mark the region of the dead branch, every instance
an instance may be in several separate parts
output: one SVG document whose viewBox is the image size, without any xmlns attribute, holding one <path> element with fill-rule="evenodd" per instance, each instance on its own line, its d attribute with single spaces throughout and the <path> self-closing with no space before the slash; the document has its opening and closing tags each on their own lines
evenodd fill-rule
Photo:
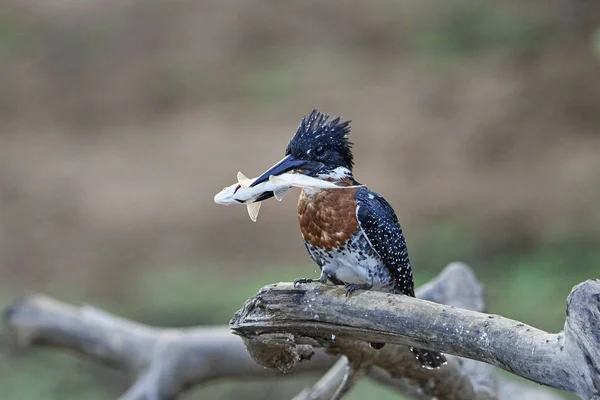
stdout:
<svg viewBox="0 0 600 400">
<path fill-rule="evenodd" d="M 418 398 L 430 399 L 434 398 L 447 399 L 493 399 L 495 391 L 492 387 L 496 382 L 491 373 L 491 366 L 475 361 L 450 356 L 450 364 L 443 373 L 433 376 L 414 362 L 414 357 L 405 346 L 388 346 L 382 350 L 375 351 L 361 341 L 354 342 L 341 339 L 329 348 L 329 352 L 349 354 L 341 349 L 352 349 L 351 358 L 355 366 L 367 367 L 372 378 L 376 377 L 380 380 L 386 379 L 406 395 Z M 482 311 L 484 306 L 482 288 L 470 269 L 462 263 L 452 263 L 445 268 L 440 275 L 417 290 L 417 297 L 444 304 Z M 326 374 L 312 389 L 306 389 L 296 398 L 303 399 L 324 399 L 327 392 L 322 388 L 334 388 L 341 383 L 343 375 L 341 361 L 331 368 L 337 373 Z M 344 385 L 347 391 L 350 387 L 352 383 Z M 391 376 L 399 376 L 403 379 L 395 379 Z"/>
<path fill-rule="evenodd" d="M 413 357 L 404 346 L 388 347 L 383 353 L 375 353 L 380 361 L 373 364 L 380 364 L 387 359 L 383 369 L 374 365 L 368 368 L 368 375 L 382 383 L 387 383 L 395 387 L 406 396 L 421 400 L 437 398 L 448 399 L 456 398 L 465 399 L 514 399 L 514 392 L 500 391 L 499 387 L 516 387 L 512 383 L 492 375 L 493 366 L 476 361 L 448 355 L 452 368 L 446 370 L 447 374 L 439 374 L 433 377 L 426 371 L 415 365 Z M 417 297 L 440 303 L 477 311 L 484 311 L 483 290 L 470 269 L 462 263 L 452 263 L 444 269 L 439 276 L 417 290 Z M 326 399 L 329 392 L 321 390 L 325 388 L 334 388 L 342 380 L 344 361 L 340 361 L 331 368 L 332 373 L 328 373 L 311 389 L 304 390 L 297 398 L 302 399 Z M 552 400 L 560 398 L 545 390 L 536 387 L 529 392 L 534 394 L 537 399 Z M 357 349 L 369 350 L 361 343 L 357 343 Z M 523 390 L 529 390 L 525 385 L 515 384 Z M 386 369 L 395 370 L 396 379 Z M 368 354 L 362 354 L 361 359 L 369 359 Z"/>
<path fill-rule="evenodd" d="M 109 314 L 89 306 L 73 306 L 43 295 L 35 295 L 17 300 L 5 313 L 6 322 L 18 345 L 24 347 L 46 346 L 73 350 L 111 367 L 120 368 L 137 378 L 137 383 L 121 398 L 126 399 L 140 399 L 153 398 L 162 399 L 173 398 L 190 386 L 221 378 L 274 376 L 275 372 L 264 369 L 249 357 L 241 340 L 232 334 L 227 326 L 174 329 L 163 329 L 135 323 Z M 317 350 L 309 363 L 303 363 L 295 373 L 319 371 L 331 365 L 337 360 Z"/>
<path fill-rule="evenodd" d="M 175 398 L 189 387 L 220 378 L 257 378 L 271 376 L 280 372 L 264 368 L 253 361 L 246 352 L 245 344 L 226 327 L 207 327 L 176 329 L 151 327 L 120 318 L 89 306 L 73 306 L 42 295 L 34 295 L 17 300 L 5 313 L 6 323 L 20 346 L 47 346 L 73 350 L 95 360 L 123 370 L 135 379 L 135 384 L 120 398 L 130 400 Z M 484 309 L 481 287 L 468 267 L 461 264 L 451 264 L 436 279 L 418 289 L 417 296 L 428 300 L 478 310 Z M 387 362 L 382 355 L 379 364 L 389 371 L 372 364 L 365 371 L 370 378 L 391 386 L 416 399 L 431 399 L 433 393 L 431 375 L 415 376 L 408 379 L 401 365 L 414 366 L 414 360 L 404 346 L 388 345 L 376 354 L 387 355 Z M 538 387 L 528 388 L 519 383 L 506 382 L 492 377 L 491 366 L 476 361 L 452 357 L 450 379 L 462 374 L 461 382 L 469 383 L 474 393 L 498 393 L 498 399 L 510 399 L 501 393 L 510 393 L 508 388 L 533 391 L 540 400 L 554 400 L 558 397 Z M 320 372 L 337 362 L 320 348 L 296 346 L 297 354 L 291 373 Z M 328 348 L 329 353 L 346 353 L 346 346 L 360 350 L 357 354 L 373 351 L 360 340 L 355 344 L 341 338 L 336 345 Z M 339 388 L 347 369 L 345 361 L 338 361 L 339 372 L 330 382 L 332 392 Z M 299 362 L 303 357 L 310 358 L 310 362 Z M 457 390 L 447 385 L 446 390 Z"/>
<path fill-rule="evenodd" d="M 237 312 L 231 323 L 232 330 L 243 338 L 252 357 L 259 363 L 267 367 L 291 370 L 296 363 L 298 350 L 307 351 L 307 346 L 324 347 L 364 363 L 368 362 L 381 367 L 396 376 L 406 376 L 413 373 L 407 360 L 398 360 L 399 350 L 390 345 L 378 352 L 360 344 L 366 342 L 390 343 L 406 346 L 416 346 L 485 362 L 541 384 L 572 392 L 585 399 L 600 395 L 600 280 L 588 280 L 574 288 L 567 300 L 567 316 L 564 331 L 558 334 L 551 334 L 510 319 L 403 296 L 371 291 L 358 292 L 349 299 L 345 298 L 343 288 L 317 284 L 295 287 L 291 284 L 278 284 L 266 286 Z M 478 398 L 476 394 L 449 397 L 451 393 L 470 392 L 467 384 L 457 380 L 458 374 L 451 365 L 434 372 L 422 372 L 435 380 L 445 375 L 447 379 L 439 379 L 436 384 L 449 386 L 434 393 L 439 398 Z"/>
</svg>

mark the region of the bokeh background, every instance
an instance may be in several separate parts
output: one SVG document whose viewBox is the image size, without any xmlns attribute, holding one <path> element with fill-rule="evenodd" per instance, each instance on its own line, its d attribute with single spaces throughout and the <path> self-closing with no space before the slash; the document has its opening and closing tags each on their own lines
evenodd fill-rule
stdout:
<svg viewBox="0 0 600 400">
<path fill-rule="evenodd" d="M 574 284 L 600 275 L 600 39 L 600 2 L 577 0 L 509 0 L 490 2 L 471 0 L 272 1 L 268 0 L 206 1 L 178 0 L 2 0 L 0 14 L 0 307 L 24 292 L 43 292 L 67 301 L 92 303 L 115 313 L 147 323 L 174 326 L 225 324 L 237 309 L 264 284 L 318 274 L 304 249 L 295 217 L 295 196 L 265 203 L 257 223 L 250 222 L 244 207 L 214 205 L 213 194 L 234 181 L 237 170 L 254 177 L 278 160 L 301 118 L 314 108 L 352 120 L 357 179 L 384 195 L 397 210 L 405 231 L 418 285 L 436 275 L 449 262 L 459 259 L 470 264 L 486 287 L 488 309 L 556 333 L 564 321 L 565 299 Z M 127 386 L 126 376 L 70 354 L 47 350 L 19 353 L 3 331 L 0 358 L 0 391 L 2 399 L 115 399 Z M 315 378 L 253 382 L 221 382 L 192 390 L 185 398 L 287 399 Z M 349 398 L 394 398 L 392 392 L 362 382 Z"/>
</svg>

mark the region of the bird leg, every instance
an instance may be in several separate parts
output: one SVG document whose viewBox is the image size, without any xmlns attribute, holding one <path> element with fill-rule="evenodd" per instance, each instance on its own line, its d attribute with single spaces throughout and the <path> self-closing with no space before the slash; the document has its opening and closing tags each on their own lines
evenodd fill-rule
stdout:
<svg viewBox="0 0 600 400">
<path fill-rule="evenodd" d="M 349 297 L 354 291 L 359 290 L 368 290 L 372 288 L 373 286 L 373 278 L 372 275 L 367 283 L 355 284 L 345 284 L 346 290 L 346 297 Z"/>
<path fill-rule="evenodd" d="M 310 283 L 314 282 L 315 280 L 311 278 L 301 278 L 294 280 L 293 284 L 294 286 L 295 287 L 301 284 Z M 329 278 L 329 276 L 327 272 L 323 269 L 321 269 L 321 274 L 318 280 L 320 283 L 325 284 Z"/>
</svg>

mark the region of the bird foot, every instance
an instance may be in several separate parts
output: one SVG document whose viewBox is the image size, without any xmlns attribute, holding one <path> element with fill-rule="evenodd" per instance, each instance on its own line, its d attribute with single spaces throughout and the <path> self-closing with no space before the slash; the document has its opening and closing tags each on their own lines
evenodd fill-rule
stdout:
<svg viewBox="0 0 600 400">
<path fill-rule="evenodd" d="M 367 290 L 371 288 L 372 286 L 371 284 L 367 284 L 363 283 L 364 284 L 347 284 L 345 285 L 346 291 L 346 297 L 352 296 L 350 295 L 357 290 Z"/>
<path fill-rule="evenodd" d="M 310 278 L 300 278 L 293 281 L 293 286 L 296 287 L 299 285 L 303 284 L 310 283 L 314 282 L 314 279 Z"/>
</svg>

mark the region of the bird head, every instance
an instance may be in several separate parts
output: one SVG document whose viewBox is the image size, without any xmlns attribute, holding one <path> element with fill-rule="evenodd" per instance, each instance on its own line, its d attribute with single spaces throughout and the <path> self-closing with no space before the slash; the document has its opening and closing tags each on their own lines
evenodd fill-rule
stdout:
<svg viewBox="0 0 600 400">
<path fill-rule="evenodd" d="M 265 172 L 254 181 L 251 186 L 254 186 L 269 179 L 273 175 L 279 175 L 287 172 L 298 173 L 321 179 L 337 181 L 347 178 L 352 178 L 353 159 L 352 150 L 352 144 L 349 140 L 350 121 L 341 121 L 340 117 L 333 118 L 314 109 L 310 114 L 303 118 L 295 134 L 290 141 L 286 149 L 285 157 Z"/>
</svg>

